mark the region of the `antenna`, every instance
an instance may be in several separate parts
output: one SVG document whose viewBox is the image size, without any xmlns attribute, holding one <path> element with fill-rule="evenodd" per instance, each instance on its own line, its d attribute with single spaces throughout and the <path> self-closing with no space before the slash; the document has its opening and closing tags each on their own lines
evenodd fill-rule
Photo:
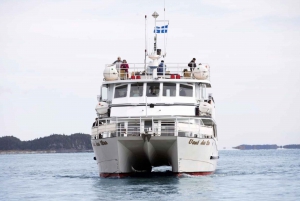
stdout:
<svg viewBox="0 0 300 201">
<path fill-rule="evenodd" d="M 145 72 L 146 70 L 146 63 L 147 49 L 147 15 L 145 15 L 145 52 L 144 67 Z"/>
<path fill-rule="evenodd" d="M 165 32 L 164 34 L 164 52 L 163 59 L 165 57 L 166 53 L 166 47 L 165 36 Z M 164 29 L 165 27 L 165 0 L 164 1 Z M 166 29 L 165 28 L 165 30 L 166 30 Z"/>
</svg>

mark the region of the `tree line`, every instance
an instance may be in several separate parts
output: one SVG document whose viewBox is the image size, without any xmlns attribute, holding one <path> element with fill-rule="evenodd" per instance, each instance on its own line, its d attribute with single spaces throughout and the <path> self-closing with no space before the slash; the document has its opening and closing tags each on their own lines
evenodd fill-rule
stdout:
<svg viewBox="0 0 300 201">
<path fill-rule="evenodd" d="M 49 136 L 27 141 L 22 141 L 19 139 L 13 136 L 8 136 L 0 137 L 0 151 L 19 150 L 42 151 L 53 150 L 72 150 L 77 151 L 92 150 L 91 140 L 91 136 L 88 134 L 78 133 L 74 133 L 76 134 L 69 135 L 53 134 Z"/>
</svg>

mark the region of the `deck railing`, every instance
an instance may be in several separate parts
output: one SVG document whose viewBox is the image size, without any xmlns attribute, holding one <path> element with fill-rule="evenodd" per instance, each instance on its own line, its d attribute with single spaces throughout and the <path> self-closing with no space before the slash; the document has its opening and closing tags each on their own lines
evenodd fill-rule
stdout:
<svg viewBox="0 0 300 201">
<path fill-rule="evenodd" d="M 191 137 L 208 138 L 212 138 L 214 134 L 213 129 L 213 125 L 205 125 L 199 122 L 201 118 L 164 118 L 156 119 L 158 118 L 147 119 L 143 118 L 131 119 L 122 118 L 124 119 L 114 119 L 112 122 L 107 119 L 98 126 L 92 127 L 92 138 L 95 139 L 113 137 L 121 137 L 140 136 L 143 134 L 154 136 L 168 136 Z M 144 120 L 148 121 L 152 121 L 151 125 L 144 124 Z"/>
<path fill-rule="evenodd" d="M 154 71 L 147 67 L 149 65 L 148 64 L 140 63 L 128 63 L 129 67 L 128 72 L 120 67 L 120 65 L 115 65 L 117 70 L 119 74 L 119 80 L 141 79 L 151 79 L 153 78 L 152 73 Z M 193 75 L 193 71 L 191 71 L 191 67 L 188 66 L 188 64 L 182 63 L 166 63 L 166 68 L 164 68 L 163 72 L 157 72 L 157 77 L 161 78 L 170 79 L 195 79 Z M 206 67 L 208 71 L 208 78 L 205 80 L 210 80 L 210 68 L 208 64 L 202 63 L 202 65 L 206 66 Z M 112 66 L 112 64 L 107 64 L 106 67 Z"/>
</svg>

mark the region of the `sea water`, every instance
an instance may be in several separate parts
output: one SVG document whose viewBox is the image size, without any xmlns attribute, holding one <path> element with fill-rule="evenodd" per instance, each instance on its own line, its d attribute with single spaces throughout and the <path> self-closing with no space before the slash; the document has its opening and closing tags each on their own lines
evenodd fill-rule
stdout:
<svg viewBox="0 0 300 201">
<path fill-rule="evenodd" d="M 174 201 L 195 200 L 282 200 L 300 200 L 300 150 L 251 150 L 247 151 L 233 150 L 223 150 L 219 152 L 220 158 L 218 162 L 218 167 L 214 175 L 206 176 L 194 176 L 184 175 L 180 177 L 170 176 L 158 176 L 146 178 L 125 178 L 121 179 L 103 178 L 99 177 L 96 161 L 93 160 L 94 154 L 90 153 L 23 154 L 0 155 L 0 201 L 16 200 L 21 201 L 28 200 L 32 201 L 39 200 L 116 200 L 170 200 Z"/>
</svg>

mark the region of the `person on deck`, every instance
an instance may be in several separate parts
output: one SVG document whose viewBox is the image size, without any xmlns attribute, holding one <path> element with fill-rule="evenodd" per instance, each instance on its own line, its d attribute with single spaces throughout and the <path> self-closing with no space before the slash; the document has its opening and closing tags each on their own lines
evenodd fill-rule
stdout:
<svg viewBox="0 0 300 201">
<path fill-rule="evenodd" d="M 128 73 L 129 66 L 126 60 L 123 60 L 122 65 L 121 63 L 120 68 L 121 70 L 125 70 L 126 73 Z"/>
<path fill-rule="evenodd" d="M 128 77 L 128 73 L 129 65 L 128 65 L 126 60 L 123 60 L 121 65 L 120 66 L 120 73 L 119 71 L 121 78 L 122 79 L 127 79 Z M 122 71 L 123 69 L 123 73 Z"/>
<path fill-rule="evenodd" d="M 95 118 L 95 122 L 93 123 L 92 127 L 97 127 L 98 125 L 98 118 Z"/>
<path fill-rule="evenodd" d="M 162 75 L 165 74 L 166 70 L 166 65 L 164 64 L 164 60 L 161 60 L 161 62 L 158 67 L 157 69 L 157 73 L 158 75 Z"/>
<path fill-rule="evenodd" d="M 116 68 L 119 73 L 120 67 L 121 63 L 122 65 L 121 57 L 118 57 L 116 61 L 111 64 L 111 66 L 116 65 Z"/>
<path fill-rule="evenodd" d="M 193 58 L 189 64 L 187 65 L 189 66 L 191 71 L 193 71 L 196 66 L 196 58 Z"/>
</svg>

